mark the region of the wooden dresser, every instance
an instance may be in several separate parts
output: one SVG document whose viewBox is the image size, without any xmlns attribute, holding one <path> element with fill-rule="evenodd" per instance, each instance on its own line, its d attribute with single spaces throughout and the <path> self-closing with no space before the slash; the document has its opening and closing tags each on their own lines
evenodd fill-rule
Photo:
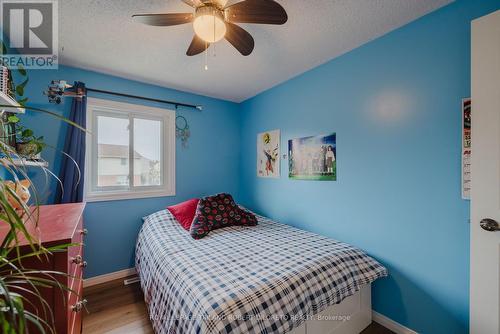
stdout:
<svg viewBox="0 0 500 334">
<path fill-rule="evenodd" d="M 82 314 L 86 301 L 82 299 L 82 271 L 86 264 L 83 258 L 83 239 L 87 232 L 83 226 L 83 211 L 85 207 L 84 203 L 77 204 L 67 204 L 40 206 L 40 215 L 38 231 L 30 224 L 26 224 L 32 235 L 40 240 L 43 246 L 48 247 L 64 244 L 75 243 L 79 245 L 70 247 L 67 251 L 54 253 L 46 259 L 41 260 L 31 259 L 22 263 L 26 267 L 67 273 L 69 277 L 58 275 L 58 281 L 78 293 L 64 292 L 56 288 L 50 289 L 46 288 L 41 291 L 51 308 L 54 315 L 56 334 L 81 334 Z M 0 227 L 0 241 L 4 238 L 9 229 L 3 223 Z M 22 251 L 30 251 L 25 241 L 21 241 L 23 246 Z M 34 329 L 31 333 L 38 333 Z"/>
</svg>

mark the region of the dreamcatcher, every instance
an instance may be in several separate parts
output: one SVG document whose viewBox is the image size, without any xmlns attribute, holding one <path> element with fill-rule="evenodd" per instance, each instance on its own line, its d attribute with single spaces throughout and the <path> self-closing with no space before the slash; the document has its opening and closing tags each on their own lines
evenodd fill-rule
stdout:
<svg viewBox="0 0 500 334">
<path fill-rule="evenodd" d="M 187 147 L 187 142 L 190 136 L 190 133 L 189 126 L 186 119 L 182 116 L 177 116 L 176 119 L 176 138 L 180 138 L 183 148 Z"/>
</svg>

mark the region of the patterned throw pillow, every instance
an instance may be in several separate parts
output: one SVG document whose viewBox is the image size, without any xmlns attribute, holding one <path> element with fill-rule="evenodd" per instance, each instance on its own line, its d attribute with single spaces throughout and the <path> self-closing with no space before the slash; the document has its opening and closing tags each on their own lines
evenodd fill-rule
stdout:
<svg viewBox="0 0 500 334">
<path fill-rule="evenodd" d="M 233 225 L 246 226 L 253 226 L 257 225 L 257 219 L 253 214 L 238 207 L 234 201 L 231 195 L 223 193 L 203 198 L 199 202 L 196 210 L 196 214 L 190 229 L 191 236 L 195 239 L 200 239 L 207 235 L 210 231 L 221 228 Z"/>
</svg>

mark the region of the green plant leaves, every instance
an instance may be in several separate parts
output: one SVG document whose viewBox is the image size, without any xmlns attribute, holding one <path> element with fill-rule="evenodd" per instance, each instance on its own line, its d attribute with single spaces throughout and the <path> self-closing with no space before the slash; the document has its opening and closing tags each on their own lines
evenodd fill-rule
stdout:
<svg viewBox="0 0 500 334">
<path fill-rule="evenodd" d="M 1 51 L 3 55 L 7 54 L 8 52 L 7 48 L 4 42 L 2 40 L 1 42 Z"/>
<path fill-rule="evenodd" d="M 24 87 L 19 85 L 20 86 L 16 86 L 15 91 L 16 89 L 16 94 L 20 96 L 23 96 L 24 94 Z"/>
<path fill-rule="evenodd" d="M 26 76 L 27 74 L 27 72 L 25 68 L 20 64 L 18 67 L 18 71 L 22 76 Z"/>
<path fill-rule="evenodd" d="M 33 130 L 30 129 L 26 129 L 22 131 L 21 136 L 25 138 L 32 137 L 34 133 L 33 134 Z"/>
<path fill-rule="evenodd" d="M 20 99 L 17 101 L 21 106 L 25 107 L 25 105 L 28 100 L 27 96 L 26 98 Z"/>
<path fill-rule="evenodd" d="M 25 88 L 28 82 L 29 82 L 29 78 L 26 78 L 22 83 L 16 86 L 16 92 L 18 96 L 23 96 L 25 91 Z"/>
<path fill-rule="evenodd" d="M 29 82 L 29 78 L 27 78 L 19 85 L 17 86 L 22 86 L 23 88 L 26 87 L 27 83 Z"/>
<path fill-rule="evenodd" d="M 70 125 L 78 129 L 87 133 L 91 134 L 91 132 L 74 122 L 65 117 L 54 112 L 43 109 L 28 106 L 24 107 L 28 110 L 30 110 L 52 116 L 53 117 L 60 120 L 65 123 Z M 13 106 L 5 104 L 0 104 L 0 108 L 5 107 L 11 108 Z"/>
<path fill-rule="evenodd" d="M 21 120 L 15 115 L 12 115 L 7 118 L 7 119 L 9 123 L 17 123 Z"/>
</svg>

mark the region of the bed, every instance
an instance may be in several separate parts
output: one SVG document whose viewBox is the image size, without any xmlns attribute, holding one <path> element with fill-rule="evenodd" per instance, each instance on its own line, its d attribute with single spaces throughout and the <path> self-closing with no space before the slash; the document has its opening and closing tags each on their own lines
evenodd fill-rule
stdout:
<svg viewBox="0 0 500 334">
<path fill-rule="evenodd" d="M 355 333 L 360 331 L 371 322 L 370 284 L 375 280 L 387 275 L 387 270 L 375 260 L 353 246 L 283 224 L 278 223 L 257 215 L 258 226 L 250 227 L 233 226 L 213 231 L 206 237 L 195 241 L 177 222 L 167 209 L 145 217 L 136 245 L 136 267 L 144 294 L 152 325 L 156 333 L 200 334 L 213 333 L 283 333 L 304 334 Z"/>
</svg>

